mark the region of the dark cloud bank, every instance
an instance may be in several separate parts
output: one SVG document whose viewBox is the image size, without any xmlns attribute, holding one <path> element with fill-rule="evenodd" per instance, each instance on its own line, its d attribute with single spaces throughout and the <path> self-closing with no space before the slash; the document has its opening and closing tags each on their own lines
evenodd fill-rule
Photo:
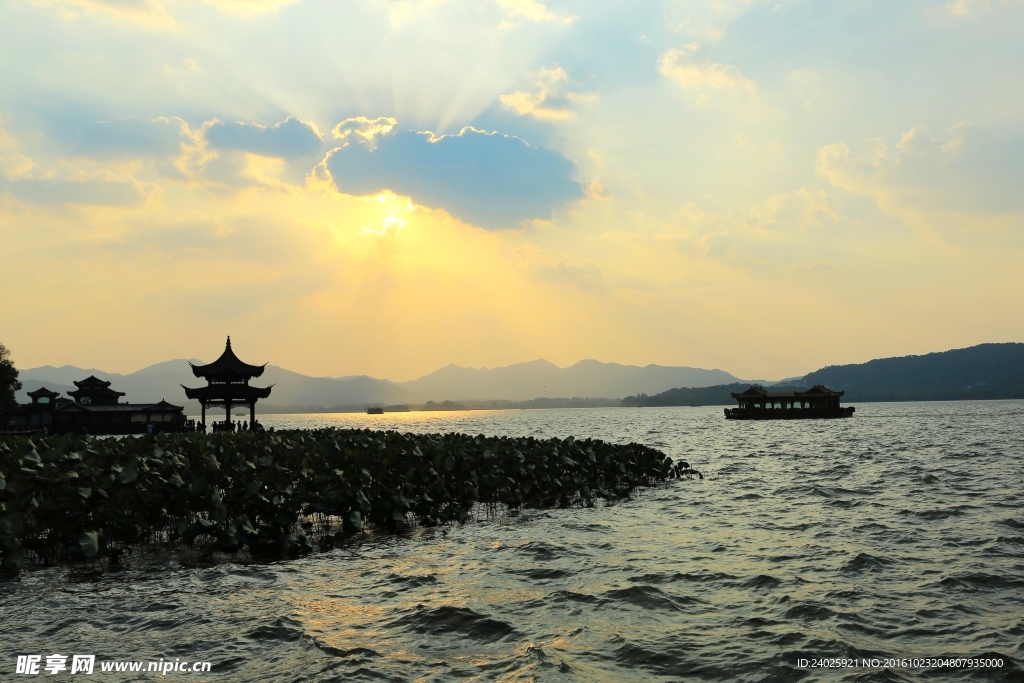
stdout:
<svg viewBox="0 0 1024 683">
<path fill-rule="evenodd" d="M 288 159 L 311 155 L 320 151 L 324 142 L 313 125 L 293 117 L 288 117 L 284 121 L 268 127 L 252 123 L 214 123 L 206 132 L 206 139 L 212 149 L 235 150 Z"/>
<path fill-rule="evenodd" d="M 354 195 L 366 195 L 386 189 L 412 197 L 417 203 L 446 210 L 463 221 L 488 229 L 515 228 L 528 219 L 549 218 L 554 210 L 584 196 L 581 186 L 571 179 L 576 170 L 574 163 L 554 151 L 531 147 L 517 138 L 465 129 L 461 134 L 434 138 L 429 133 L 401 132 L 378 137 L 375 149 L 365 143 L 352 143 L 329 154 L 326 164 L 339 191 Z"/>
<path fill-rule="evenodd" d="M 411 131 L 388 133 L 369 141 L 351 141 L 346 145 L 327 154 L 326 165 L 339 191 L 354 195 L 369 195 L 386 189 L 411 197 L 416 203 L 443 209 L 465 222 L 488 229 L 518 228 L 525 219 L 549 219 L 555 210 L 585 196 L 581 185 L 573 180 L 577 167 L 556 151 L 532 147 L 519 138 L 467 128 L 456 135 L 434 137 L 431 133 Z M 308 172 L 310 160 L 324 151 L 324 141 L 314 125 L 291 116 L 271 126 L 240 122 L 213 122 L 204 132 L 210 150 L 246 152 L 285 159 L 299 173 Z M 164 158 L 177 154 L 189 128 L 180 118 L 161 118 L 98 122 L 80 130 L 76 153 L 99 158 L 125 156 Z M 45 189 L 71 195 L 82 188 L 75 186 Z M 132 201 L 129 196 L 105 199 L 117 203 Z M 23 194 L 44 189 L 26 186 L 21 188 Z"/>
</svg>

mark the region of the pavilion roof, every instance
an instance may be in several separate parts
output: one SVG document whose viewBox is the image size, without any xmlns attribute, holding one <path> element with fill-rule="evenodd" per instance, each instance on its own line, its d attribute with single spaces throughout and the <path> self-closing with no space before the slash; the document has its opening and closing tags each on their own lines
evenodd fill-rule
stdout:
<svg viewBox="0 0 1024 683">
<path fill-rule="evenodd" d="M 29 397 L 34 398 L 39 398 L 46 397 L 55 398 L 60 396 L 61 393 L 50 390 L 44 386 L 40 388 L 30 392 L 26 392 Z"/>
<path fill-rule="evenodd" d="M 221 381 L 228 382 L 245 380 L 263 375 L 266 363 L 261 366 L 248 364 L 240 360 L 234 353 L 231 346 L 230 336 L 228 336 L 225 349 L 219 358 L 213 362 L 205 365 L 195 365 L 190 362 L 193 373 L 196 377 L 202 377 L 210 381 Z"/>
</svg>

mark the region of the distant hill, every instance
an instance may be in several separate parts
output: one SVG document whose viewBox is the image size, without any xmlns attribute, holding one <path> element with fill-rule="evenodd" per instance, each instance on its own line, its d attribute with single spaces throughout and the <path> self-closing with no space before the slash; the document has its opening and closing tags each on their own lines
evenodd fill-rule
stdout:
<svg viewBox="0 0 1024 683">
<path fill-rule="evenodd" d="M 640 367 L 586 360 L 567 368 L 560 368 L 544 359 L 500 368 L 474 369 L 451 365 L 416 380 L 398 383 L 366 376 L 332 377 L 311 377 L 269 364 L 256 385 L 275 385 L 269 400 L 258 403 L 259 413 L 330 410 L 359 410 L 368 405 L 424 404 L 428 401 L 455 401 L 470 405 L 481 401 L 496 405 L 503 401 L 516 405 L 540 406 L 535 399 L 554 401 L 551 405 L 590 405 L 589 400 L 596 399 L 605 404 L 627 394 L 655 393 L 674 386 L 703 386 L 735 381 L 735 377 L 725 371 L 654 365 Z M 181 386 L 202 386 L 204 382 L 193 375 L 186 359 L 159 363 L 130 374 L 118 374 L 66 365 L 61 367 L 45 366 L 23 370 L 20 375 L 25 388 L 18 395 L 18 401 L 27 402 L 26 392 L 43 386 L 65 393 L 74 388 L 72 382 L 93 375 L 111 382 L 113 388 L 127 393 L 123 400 L 138 403 L 156 402 L 162 399 L 193 409 L 197 404 L 188 401 Z M 196 365 L 205 362 L 191 358 Z"/>
<path fill-rule="evenodd" d="M 730 393 L 742 393 L 751 386 L 751 382 L 738 382 L 730 384 L 696 388 L 676 388 L 651 396 L 646 395 L 630 396 L 622 400 L 621 405 L 627 407 L 689 406 L 724 405 L 733 405 L 737 403 Z"/>
<path fill-rule="evenodd" d="M 722 370 L 710 370 L 679 366 L 648 365 L 643 367 L 585 360 L 563 369 L 541 359 L 503 367 L 475 369 L 450 365 L 418 379 L 399 383 L 404 389 L 437 400 L 499 400 L 526 401 L 540 397 L 581 397 L 610 399 L 638 393 L 657 393 L 673 387 L 700 387 L 738 381 L 736 377 Z"/>
<path fill-rule="evenodd" d="M 844 393 L 843 402 L 938 400 L 974 400 L 1024 398 L 1024 343 L 1004 343 L 1000 344 L 984 344 L 968 348 L 917 356 L 908 356 L 873 360 L 866 363 L 826 367 L 799 378 L 790 378 L 766 387 L 780 391 L 805 388 L 820 384 Z M 653 395 L 630 396 L 622 400 L 622 406 L 666 406 L 729 405 L 735 402 L 730 393 L 748 389 L 751 381 L 698 388 L 676 388 Z"/>
<path fill-rule="evenodd" d="M 909 356 L 872 360 L 867 363 L 826 367 L 809 374 L 803 379 L 807 385 L 823 384 L 835 390 L 845 391 L 844 401 L 958 400 L 1024 398 L 1024 343 L 992 343 L 954 350 L 917 356 Z"/>
<path fill-rule="evenodd" d="M 272 412 L 278 408 L 301 406 L 312 411 L 343 406 L 351 408 L 373 403 L 397 404 L 423 401 L 425 399 L 391 382 L 363 376 L 342 378 L 310 377 L 268 364 L 263 375 L 253 384 L 274 386 L 270 400 L 258 404 L 259 412 Z M 149 403 L 164 399 L 177 405 L 185 405 L 190 411 L 199 405 L 187 399 L 181 386 L 203 386 L 205 381 L 194 377 L 187 360 L 180 359 L 156 364 L 127 375 L 66 366 L 58 367 L 46 366 L 24 370 L 19 374 L 24 388 L 16 395 L 19 401 L 28 402 L 26 392 L 43 386 L 65 393 L 74 388 L 72 381 L 83 379 L 91 374 L 112 383 L 112 388 L 127 393 L 122 400 L 135 403 Z M 202 364 L 201 360 L 191 359 L 193 363 Z"/>
</svg>

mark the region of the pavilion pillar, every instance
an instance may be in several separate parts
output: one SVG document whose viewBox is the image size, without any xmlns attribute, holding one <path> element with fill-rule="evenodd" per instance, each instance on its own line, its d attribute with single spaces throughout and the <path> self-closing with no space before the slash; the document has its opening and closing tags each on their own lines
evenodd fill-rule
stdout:
<svg viewBox="0 0 1024 683">
<path fill-rule="evenodd" d="M 226 417 L 225 424 L 225 429 L 230 429 L 231 415 L 231 404 L 230 400 L 226 401 L 225 402 Z"/>
<path fill-rule="evenodd" d="M 250 416 L 249 427 L 251 431 L 255 422 L 255 401 L 250 401 Z"/>
<path fill-rule="evenodd" d="M 205 432 L 205 412 L 206 406 L 205 402 L 201 402 L 201 423 L 203 426 Z"/>
</svg>

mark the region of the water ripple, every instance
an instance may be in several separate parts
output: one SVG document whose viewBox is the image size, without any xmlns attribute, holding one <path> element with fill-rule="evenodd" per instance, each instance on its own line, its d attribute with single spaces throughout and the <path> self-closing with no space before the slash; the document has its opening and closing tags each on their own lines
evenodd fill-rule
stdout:
<svg viewBox="0 0 1024 683">
<path fill-rule="evenodd" d="M 265 417 L 275 426 L 378 426 L 410 431 L 589 437 L 654 444 L 713 477 L 675 483 L 607 507 L 524 512 L 447 528 L 418 530 L 403 537 L 371 536 L 344 548 L 287 562 L 191 567 L 157 557 L 130 558 L 126 567 L 108 575 L 43 567 L 0 586 L 0 641 L 6 646 L 0 670 L 14 671 L 13 653 L 95 653 L 99 659 L 156 660 L 167 657 L 214 662 L 212 680 L 286 682 L 297 681 L 520 680 L 557 681 L 849 681 L 1024 680 L 1024 620 L 1020 618 L 1024 579 L 1024 480 L 1017 460 L 1024 449 L 1024 402 L 866 404 L 852 420 L 766 423 L 727 423 L 718 408 L 617 409 Z M 799 657 L 923 657 L 1003 657 L 1003 672 L 864 669 L 821 672 L 796 668 Z"/>
</svg>

